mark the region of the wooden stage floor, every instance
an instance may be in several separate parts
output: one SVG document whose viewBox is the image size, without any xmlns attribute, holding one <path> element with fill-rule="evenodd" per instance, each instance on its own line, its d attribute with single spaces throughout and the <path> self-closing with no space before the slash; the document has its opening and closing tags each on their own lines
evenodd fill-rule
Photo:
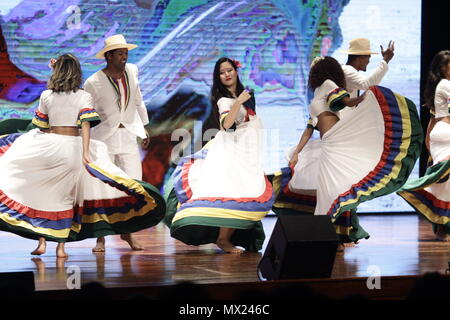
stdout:
<svg viewBox="0 0 450 320">
<path fill-rule="evenodd" d="M 76 270 L 80 270 L 81 284 L 94 281 L 101 282 L 106 288 L 157 286 L 171 285 L 183 280 L 191 281 L 202 284 L 249 282 L 259 281 L 256 270 L 259 261 L 264 251 L 276 221 L 276 217 L 266 217 L 263 222 L 266 233 L 266 240 L 263 250 L 259 253 L 247 253 L 240 255 L 224 254 L 213 245 L 207 245 L 198 247 L 188 246 L 170 237 L 168 229 L 162 224 L 150 229 L 137 233 L 138 240 L 146 246 L 144 251 L 131 251 L 126 244 L 116 236 L 107 237 L 107 251 L 103 254 L 90 252 L 96 240 L 91 239 L 76 243 L 68 243 L 65 250 L 70 256 L 66 259 L 55 259 L 55 243 L 49 243 L 46 254 L 40 257 L 34 257 L 29 254 L 38 243 L 4 232 L 0 232 L 0 272 L 13 272 L 30 271 L 34 272 L 36 290 L 67 290 L 67 278 Z M 411 275 L 415 276 L 430 272 L 438 272 L 444 274 L 450 260 L 450 242 L 438 242 L 434 240 L 430 224 L 415 215 L 404 214 L 402 215 L 363 215 L 360 222 L 371 235 L 370 239 L 361 241 L 357 247 L 349 248 L 343 253 L 337 253 L 332 279 L 357 278 L 366 278 L 374 274 L 370 266 L 376 266 L 380 272 L 382 277 Z"/>
</svg>

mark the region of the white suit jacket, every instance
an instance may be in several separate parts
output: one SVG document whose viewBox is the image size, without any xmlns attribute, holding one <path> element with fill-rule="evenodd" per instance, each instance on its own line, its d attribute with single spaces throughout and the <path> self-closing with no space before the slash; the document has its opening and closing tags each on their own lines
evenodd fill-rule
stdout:
<svg viewBox="0 0 450 320">
<path fill-rule="evenodd" d="M 127 106 L 120 108 L 118 103 L 119 97 L 114 87 L 106 75 L 102 70 L 98 71 L 87 79 L 84 84 L 84 90 L 90 93 L 93 99 L 93 105 L 101 119 L 101 123 L 91 130 L 92 138 L 103 141 L 112 136 L 118 129 L 121 123 L 129 131 L 135 135 L 142 138 L 146 138 L 146 133 L 144 127 L 149 121 L 147 112 L 138 83 L 138 69 L 136 65 L 127 63 L 125 69 L 128 77 L 129 89 L 129 97 Z"/>
<path fill-rule="evenodd" d="M 370 87 L 379 84 L 384 76 L 388 70 L 388 65 L 386 61 L 382 60 L 379 65 L 372 74 L 367 77 L 358 72 L 353 66 L 347 65 L 341 65 L 345 75 L 346 85 L 346 90 L 350 95 L 351 99 L 357 96 L 357 90 L 366 90 Z"/>
</svg>

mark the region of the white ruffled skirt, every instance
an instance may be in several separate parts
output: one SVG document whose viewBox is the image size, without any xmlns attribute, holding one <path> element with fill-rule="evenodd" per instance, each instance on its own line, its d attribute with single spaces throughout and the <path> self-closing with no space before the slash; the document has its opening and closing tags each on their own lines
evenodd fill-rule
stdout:
<svg viewBox="0 0 450 320">
<path fill-rule="evenodd" d="M 70 136 L 41 132 L 38 128 L 23 134 L 11 134 L 0 138 L 0 229 L 33 239 L 43 237 L 48 240 L 62 242 L 80 240 L 91 237 L 134 232 L 155 225 L 163 218 L 165 207 L 164 200 L 157 190 L 145 183 L 138 182 L 130 178 L 120 169 L 111 162 L 105 143 L 94 140 L 90 140 L 90 155 L 92 163 L 86 166 L 82 165 L 82 139 L 78 136 Z"/>
</svg>

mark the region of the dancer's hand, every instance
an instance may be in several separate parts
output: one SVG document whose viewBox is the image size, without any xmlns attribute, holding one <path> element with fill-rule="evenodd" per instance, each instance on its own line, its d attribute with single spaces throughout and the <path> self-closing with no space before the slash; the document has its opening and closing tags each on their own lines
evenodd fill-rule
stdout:
<svg viewBox="0 0 450 320">
<path fill-rule="evenodd" d="M 295 167 L 298 161 L 298 153 L 295 153 L 289 162 L 289 166 L 291 167 Z"/>
<path fill-rule="evenodd" d="M 361 95 L 355 98 L 357 102 L 357 105 L 356 103 L 355 107 L 357 106 L 365 99 L 367 91 L 364 91 Z"/>
<path fill-rule="evenodd" d="M 358 96 L 354 98 L 344 97 L 342 100 L 342 101 L 346 106 L 351 107 L 357 107 L 364 99 L 366 95 L 366 92 L 364 92 L 364 93 L 359 96 Z"/>
<path fill-rule="evenodd" d="M 84 165 L 88 165 L 90 162 L 91 164 L 91 162 L 90 158 L 88 154 L 83 153 L 83 163 Z"/>
<path fill-rule="evenodd" d="M 244 90 L 239 96 L 238 98 L 237 98 L 240 103 L 241 104 L 245 103 L 247 101 L 251 98 L 251 95 L 249 91 L 248 90 Z"/>
<path fill-rule="evenodd" d="M 146 138 L 142 140 L 141 145 L 142 149 L 147 149 L 150 143 L 150 135 L 147 129 L 148 128 L 145 128 L 146 136 Z"/>
<path fill-rule="evenodd" d="M 382 53 L 383 58 L 386 62 L 387 63 L 393 58 L 394 54 L 394 41 L 390 40 L 392 41 L 389 41 L 388 48 L 385 50 L 383 50 L 383 46 L 381 45 L 380 44 L 381 51 L 381 55 Z"/>
</svg>

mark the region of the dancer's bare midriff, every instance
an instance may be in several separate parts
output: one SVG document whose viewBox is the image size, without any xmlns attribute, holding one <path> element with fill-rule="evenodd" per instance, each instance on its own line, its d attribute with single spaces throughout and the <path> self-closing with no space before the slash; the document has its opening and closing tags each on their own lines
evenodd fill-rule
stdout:
<svg viewBox="0 0 450 320">
<path fill-rule="evenodd" d="M 322 138 L 328 130 L 330 130 L 339 120 L 339 119 L 335 114 L 331 112 L 325 111 L 318 115 L 318 119 L 317 126 L 320 132 L 320 137 Z"/>
<path fill-rule="evenodd" d="M 79 128 L 75 126 L 51 126 L 48 132 L 51 133 L 63 135 L 74 136 L 78 136 L 80 135 L 79 130 Z"/>
</svg>

